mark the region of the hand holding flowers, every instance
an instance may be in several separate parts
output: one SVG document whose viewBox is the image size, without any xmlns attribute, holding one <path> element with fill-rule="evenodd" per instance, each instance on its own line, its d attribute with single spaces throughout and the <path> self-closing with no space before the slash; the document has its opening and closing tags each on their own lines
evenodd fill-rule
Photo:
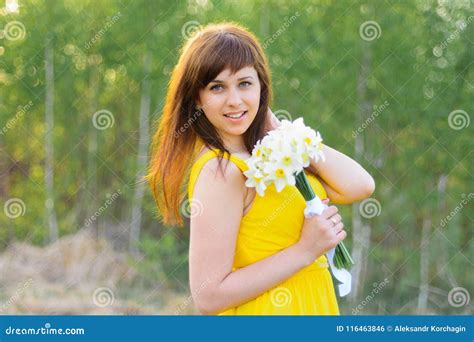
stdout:
<svg viewBox="0 0 474 342">
<path fill-rule="evenodd" d="M 263 196 L 266 190 L 270 185 L 274 185 L 277 192 L 281 192 L 286 186 L 296 186 L 307 202 L 307 206 L 304 213 L 307 218 L 316 215 L 321 215 L 327 206 L 315 194 L 307 179 L 304 168 L 309 166 L 313 158 L 316 162 L 325 160 L 322 151 L 322 139 L 319 133 L 304 124 L 303 119 L 299 118 L 293 122 L 283 120 L 277 128 L 269 132 L 261 141 L 257 142 L 252 152 L 252 156 L 247 160 L 248 170 L 243 173 L 247 176 L 246 186 L 255 188 L 259 196 Z M 331 249 L 327 254 L 330 265 L 334 276 L 342 283 L 339 287 L 340 296 L 343 296 L 350 292 L 351 284 L 351 275 L 345 268 L 352 266 L 353 262 L 342 240 L 335 249 Z"/>
</svg>

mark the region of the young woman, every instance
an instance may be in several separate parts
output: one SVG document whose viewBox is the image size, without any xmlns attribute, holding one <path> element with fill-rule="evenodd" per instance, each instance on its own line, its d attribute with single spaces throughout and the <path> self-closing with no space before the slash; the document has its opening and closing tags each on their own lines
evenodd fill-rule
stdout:
<svg viewBox="0 0 474 342">
<path fill-rule="evenodd" d="M 165 105 L 153 143 L 148 179 L 165 224 L 182 224 L 180 206 L 187 192 L 192 210 L 190 220 L 189 268 L 191 293 L 196 306 L 202 314 L 257 315 L 338 315 L 339 311 L 325 253 L 347 237 L 336 206 L 330 206 L 319 216 L 304 219 L 305 201 L 294 187 L 288 187 L 278 194 L 271 186 L 263 197 L 256 196 L 254 189 L 245 187 L 245 162 L 257 141 L 278 124 L 269 107 L 272 92 L 268 62 L 256 37 L 237 24 L 224 23 L 205 27 L 185 43 L 170 81 Z M 307 171 L 311 185 L 320 197 L 337 203 L 348 204 L 370 196 L 374 190 L 374 180 L 356 161 L 325 145 L 326 162 L 311 165 Z"/>
</svg>

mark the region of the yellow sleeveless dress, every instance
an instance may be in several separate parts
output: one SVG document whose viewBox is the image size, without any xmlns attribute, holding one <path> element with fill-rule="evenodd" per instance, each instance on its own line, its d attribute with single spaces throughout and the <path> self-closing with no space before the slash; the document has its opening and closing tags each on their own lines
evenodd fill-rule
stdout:
<svg viewBox="0 0 474 342">
<path fill-rule="evenodd" d="M 306 204 L 304 199 L 295 186 L 288 186 L 278 193 L 272 184 L 261 198 L 257 193 L 250 209 L 242 218 L 238 234 L 233 265 L 233 271 L 251 264 L 274 254 L 296 243 L 299 239 L 304 220 L 303 212 Z M 308 266 L 299 271 L 282 283 L 251 300 L 247 302 L 219 313 L 219 315 L 340 315 L 331 275 L 328 269 L 327 258 L 323 255 Z M 191 201 L 195 183 L 202 168 L 211 159 L 217 157 L 218 150 L 209 150 L 199 157 L 191 168 L 188 186 L 188 196 Z M 323 187 L 316 177 L 307 173 L 309 181 L 315 192 L 321 199 L 325 199 L 327 195 Z M 224 157 L 234 163 L 243 172 L 248 169 L 245 161 L 234 155 Z"/>
</svg>

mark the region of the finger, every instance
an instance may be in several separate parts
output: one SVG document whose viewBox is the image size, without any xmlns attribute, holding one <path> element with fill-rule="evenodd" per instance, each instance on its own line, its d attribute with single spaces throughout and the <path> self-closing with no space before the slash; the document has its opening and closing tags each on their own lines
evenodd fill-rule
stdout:
<svg viewBox="0 0 474 342">
<path fill-rule="evenodd" d="M 341 222 L 339 222 L 339 223 L 335 225 L 333 229 L 337 232 L 335 233 L 338 234 L 343 230 L 344 226 L 345 225 Z"/>
<path fill-rule="evenodd" d="M 323 199 L 322 202 L 327 205 L 329 203 L 329 199 L 327 198 L 325 199 Z"/>
<path fill-rule="evenodd" d="M 330 218 L 331 222 L 335 225 L 342 221 L 342 218 L 340 214 L 336 214 L 334 215 Z"/>
<path fill-rule="evenodd" d="M 323 210 L 322 216 L 326 219 L 330 218 L 338 212 L 338 208 L 334 206 L 331 206 Z"/>
<path fill-rule="evenodd" d="M 347 232 L 345 230 L 341 230 L 336 236 L 339 242 L 345 239 L 347 235 Z"/>
</svg>

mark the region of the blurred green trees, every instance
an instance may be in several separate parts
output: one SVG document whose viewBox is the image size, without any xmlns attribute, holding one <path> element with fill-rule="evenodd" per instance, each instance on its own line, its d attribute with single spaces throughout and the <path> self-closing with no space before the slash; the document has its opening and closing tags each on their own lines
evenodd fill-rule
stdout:
<svg viewBox="0 0 474 342">
<path fill-rule="evenodd" d="M 0 214 L 0 251 L 15 239 L 42 245 L 55 239 L 54 217 L 60 237 L 90 226 L 98 236 L 105 236 L 118 248 L 141 256 L 138 268 L 153 282 L 165 276 L 181 292 L 187 284 L 187 228 L 164 227 L 157 221 L 155 204 L 147 187 L 140 188 L 148 151 L 147 146 L 163 103 L 167 83 L 184 38 L 200 25 L 229 19 L 249 27 L 260 39 L 270 60 L 275 95 L 272 109 L 283 118 L 304 116 L 306 122 L 319 130 L 327 144 L 354 158 L 374 176 L 377 187 L 371 202 L 340 207 L 346 225 L 353 233 L 347 241 L 359 258 L 355 273 L 359 283 L 352 298 L 341 300 L 342 313 L 350 313 L 385 278 L 389 284 L 364 306 L 364 314 L 461 313 L 473 307 L 458 308 L 448 303 L 448 291 L 459 286 L 472 292 L 474 281 L 466 270 L 472 266 L 473 125 L 469 123 L 473 112 L 474 7 L 470 1 L 264 1 L 122 1 L 19 1 L 19 13 L 1 9 L 0 65 L 0 200 L 3 210 Z"/>
</svg>

